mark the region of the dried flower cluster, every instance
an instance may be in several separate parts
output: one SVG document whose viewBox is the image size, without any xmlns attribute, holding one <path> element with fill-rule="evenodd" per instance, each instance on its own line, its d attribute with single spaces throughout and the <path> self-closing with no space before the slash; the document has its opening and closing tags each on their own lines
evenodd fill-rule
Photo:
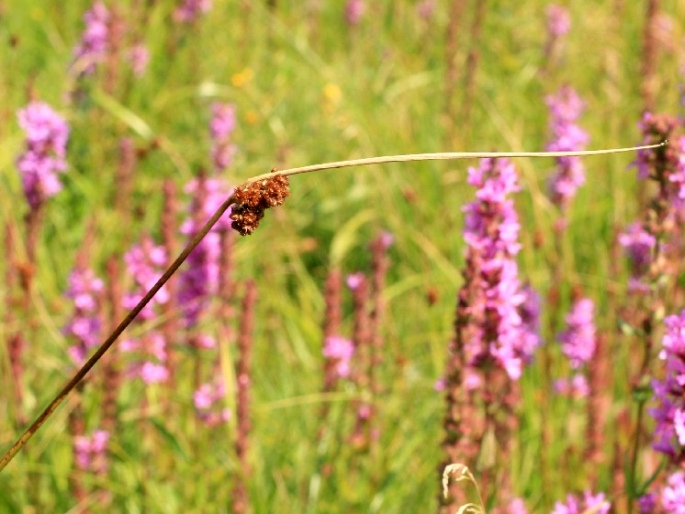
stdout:
<svg viewBox="0 0 685 514">
<path fill-rule="evenodd" d="M 233 221 L 231 226 L 242 235 L 250 235 L 256 230 L 265 210 L 271 207 L 282 205 L 290 193 L 288 176 L 276 174 L 271 177 L 236 188 L 233 196 L 235 201 L 230 216 Z"/>
</svg>

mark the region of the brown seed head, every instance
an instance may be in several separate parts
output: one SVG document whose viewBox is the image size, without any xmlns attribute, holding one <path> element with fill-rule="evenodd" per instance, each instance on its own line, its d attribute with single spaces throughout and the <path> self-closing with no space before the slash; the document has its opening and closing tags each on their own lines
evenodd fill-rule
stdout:
<svg viewBox="0 0 685 514">
<path fill-rule="evenodd" d="M 290 195 L 288 176 L 275 175 L 269 178 L 238 187 L 233 194 L 235 201 L 230 216 L 233 221 L 232 227 L 242 235 L 250 235 L 255 231 L 266 209 L 284 204 L 285 198 Z"/>
</svg>

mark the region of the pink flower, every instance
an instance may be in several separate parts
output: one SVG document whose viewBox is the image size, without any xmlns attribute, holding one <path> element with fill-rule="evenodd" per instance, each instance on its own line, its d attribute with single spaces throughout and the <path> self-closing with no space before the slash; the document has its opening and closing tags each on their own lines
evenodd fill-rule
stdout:
<svg viewBox="0 0 685 514">
<path fill-rule="evenodd" d="M 572 368 L 577 369 L 583 365 L 588 363 L 593 356 L 596 348 L 594 317 L 594 305 L 592 300 L 585 298 L 575 302 L 570 313 L 566 316 L 567 330 L 559 335 L 563 353 L 568 357 Z"/>
<path fill-rule="evenodd" d="M 83 75 L 91 75 L 95 70 L 97 65 L 105 59 L 109 46 L 109 25 L 110 15 L 109 11 L 104 3 L 100 1 L 96 1 L 88 11 L 84 14 L 85 29 L 79 43 L 74 49 L 74 54 L 76 62 L 80 62 L 78 68 Z"/>
<path fill-rule="evenodd" d="M 559 5 L 553 4 L 548 6 L 546 11 L 547 15 L 547 30 L 552 37 L 557 38 L 562 36 L 568 33 L 571 27 L 571 20 L 568 10 Z"/>
<path fill-rule="evenodd" d="M 60 116 L 47 104 L 43 102 L 33 102 L 18 112 L 18 118 L 19 124 L 26 134 L 26 151 L 18 157 L 16 164 L 21 175 L 24 192 L 30 207 L 34 210 L 46 200 L 61 190 L 61 185 L 56 174 L 64 172 L 67 168 L 66 157 L 66 149 L 69 133 L 69 127 L 65 120 Z"/>
<path fill-rule="evenodd" d="M 215 426 L 230 420 L 230 412 L 222 405 L 222 401 L 226 393 L 223 377 L 218 377 L 212 382 L 203 384 L 194 392 L 193 399 L 194 404 L 198 418 L 202 420 L 207 426 Z"/>
<path fill-rule="evenodd" d="M 366 6 L 364 0 L 348 0 L 345 10 L 345 19 L 349 25 L 354 26 L 359 24 L 366 10 Z"/>
<path fill-rule="evenodd" d="M 334 336 L 326 337 L 323 350 L 323 356 L 335 363 L 335 367 L 338 378 L 347 378 L 350 374 L 350 362 L 354 353 L 354 347 L 353 342 L 340 336 Z"/>
<path fill-rule="evenodd" d="M 181 4 L 174 12 L 174 21 L 185 23 L 190 23 L 196 20 L 200 14 L 208 13 L 212 8 L 212 4 L 211 0 L 182 0 Z"/>
</svg>

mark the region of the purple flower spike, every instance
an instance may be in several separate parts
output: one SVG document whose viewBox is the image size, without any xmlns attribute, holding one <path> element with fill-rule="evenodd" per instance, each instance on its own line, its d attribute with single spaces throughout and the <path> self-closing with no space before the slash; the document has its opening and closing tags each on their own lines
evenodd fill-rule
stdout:
<svg viewBox="0 0 685 514">
<path fill-rule="evenodd" d="M 685 461 L 685 318 L 685 310 L 679 316 L 673 315 L 665 318 L 666 332 L 662 341 L 663 348 L 659 355 L 660 360 L 665 361 L 666 372 L 663 380 L 653 380 L 652 387 L 655 394 L 656 406 L 649 411 L 656 422 L 653 445 L 654 449 L 667 455 L 676 463 L 681 463 Z"/>
<path fill-rule="evenodd" d="M 667 484 L 663 489 L 661 495 L 661 500 L 664 511 L 667 514 L 685 514 L 685 473 L 678 471 L 668 477 Z"/>
<path fill-rule="evenodd" d="M 45 199 L 54 195 L 62 189 L 57 174 L 64 172 L 67 168 L 66 157 L 66 149 L 69 133 L 69 127 L 65 120 L 54 111 L 48 104 L 41 102 L 33 102 L 18 112 L 18 118 L 19 124 L 26 134 L 26 151 L 18 157 L 16 164 L 22 178 L 24 192 L 31 208 L 35 209 L 43 203 Z"/>
<path fill-rule="evenodd" d="M 335 362 L 335 367 L 338 378 L 344 378 L 349 377 L 351 371 L 350 367 L 350 363 L 354 353 L 354 345 L 351 341 L 340 336 L 328 336 L 325 341 L 323 351 L 323 356 L 327 359 L 331 360 Z"/>
<path fill-rule="evenodd" d="M 122 303 L 125 308 L 132 309 L 160 277 L 167 260 L 166 252 L 163 246 L 157 246 L 150 237 L 144 237 L 140 245 L 135 245 L 124 256 L 124 260 L 134 281 L 134 290 L 124 296 Z M 139 339 L 129 339 L 121 342 L 122 351 L 138 353 L 129 370 L 130 375 L 140 377 L 146 385 L 162 382 L 168 378 L 168 371 L 166 367 L 166 339 L 160 331 L 152 330 Z M 143 322 L 154 318 L 156 309 L 160 305 L 166 303 L 169 299 L 168 289 L 162 287 L 155 296 L 139 314 L 138 321 Z"/>
<path fill-rule="evenodd" d="M 576 496 L 569 495 L 565 504 L 560 502 L 556 502 L 555 507 L 551 514 L 582 514 L 589 511 L 595 514 L 607 514 L 612 506 L 603 493 L 593 494 L 587 490 L 583 496 L 583 500 L 579 500 Z"/>
<path fill-rule="evenodd" d="M 146 71 L 150 58 L 149 52 L 146 46 L 142 43 L 138 43 L 132 47 L 129 51 L 128 57 L 134 74 L 137 77 L 141 77 Z"/>
<path fill-rule="evenodd" d="M 419 17 L 426 21 L 430 20 L 434 17 L 436 8 L 436 0 L 422 0 L 417 4 L 416 8 L 416 12 Z"/>
<path fill-rule="evenodd" d="M 640 514 L 654 514 L 656 510 L 657 506 L 657 495 L 654 493 L 648 493 L 638 498 L 638 503 Z"/>
<path fill-rule="evenodd" d="M 230 418 L 230 413 L 228 409 L 222 406 L 222 401 L 226 394 L 226 390 L 223 377 L 219 377 L 212 382 L 203 384 L 194 392 L 193 398 L 194 404 L 198 417 L 207 425 L 211 427 L 227 422 Z"/>
<path fill-rule="evenodd" d="M 366 279 L 362 272 L 358 272 L 351 274 L 346 277 L 346 283 L 349 289 L 353 291 L 357 290 L 360 286 Z"/>
<path fill-rule="evenodd" d="M 236 123 L 235 106 L 232 104 L 213 103 L 212 108 L 212 118 L 210 124 L 210 132 L 212 143 L 212 157 L 215 169 L 219 171 L 226 169 L 230 164 L 235 151 L 235 145 L 231 144 L 230 137 L 235 129 Z"/>
<path fill-rule="evenodd" d="M 640 223 L 634 223 L 629 226 L 625 232 L 619 235 L 619 243 L 625 250 L 633 265 L 633 276 L 639 276 L 645 273 L 651 262 L 651 251 L 656 244 L 656 238 L 651 234 L 646 231 Z"/>
<path fill-rule="evenodd" d="M 174 17 L 175 21 L 185 23 L 191 23 L 197 19 L 202 14 L 209 12 L 212 8 L 212 4 L 211 0 L 183 0 L 180 6 L 174 11 Z"/>
<path fill-rule="evenodd" d="M 366 5 L 364 0 L 348 0 L 345 10 L 345 18 L 348 24 L 354 26 L 359 24 L 366 10 Z"/>
<path fill-rule="evenodd" d="M 534 298 L 523 291 L 518 278 L 518 269 L 515 258 L 520 249 L 518 238 L 520 227 L 514 205 L 508 195 L 519 190 L 516 170 L 508 160 L 482 159 L 479 168 L 469 168 L 468 182 L 477 187 L 476 201 L 464 207 L 465 217 L 464 239 L 467 244 L 467 259 L 476 269 L 473 273 L 478 277 L 477 288 L 471 309 L 475 325 L 475 337 L 469 342 L 466 350 L 470 366 L 477 367 L 484 361 L 493 360 L 505 370 L 511 379 L 516 380 L 521 376 L 523 365 L 530 361 L 534 349 L 540 342 L 535 332 L 536 328 Z M 522 314 L 528 318 L 525 323 Z M 526 309 L 523 305 L 530 301 Z M 478 382 L 473 382 L 475 388 Z"/>
<path fill-rule="evenodd" d="M 188 267 L 180 274 L 179 293 L 179 301 L 183 307 L 186 326 L 191 327 L 197 324 L 200 314 L 206 306 L 212 295 L 218 291 L 219 279 L 219 266 L 221 247 L 221 240 L 220 231 L 230 229 L 231 219 L 226 215 L 221 218 L 210 232 L 191 253 L 188 259 Z M 193 180 L 186 186 L 185 191 L 193 195 L 193 200 L 188 218 L 181 226 L 181 233 L 190 239 L 200 230 L 201 225 L 196 226 L 196 220 L 201 220 L 201 224 L 212 215 L 230 194 L 231 190 L 223 181 L 216 179 L 203 178 Z"/>
<path fill-rule="evenodd" d="M 82 270 L 74 269 L 69 278 L 69 288 L 65 294 L 66 297 L 72 299 L 74 304 L 74 313 L 71 320 L 67 323 L 63 329 L 64 334 L 72 337 L 76 340 L 76 344 L 70 347 L 68 352 L 74 363 L 78 366 L 84 363 L 89 349 L 97 345 L 100 338 L 101 321 L 98 311 L 99 299 L 104 287 L 103 281 L 96 277 L 93 271 L 89 269 Z"/>
<path fill-rule="evenodd" d="M 84 14 L 85 29 L 80 42 L 74 49 L 74 55 L 76 62 L 81 62 L 78 66 L 81 75 L 91 75 L 95 70 L 97 65 L 105 59 L 109 45 L 109 26 L 110 14 L 105 4 L 100 1 L 96 1 L 88 11 Z"/>
<path fill-rule="evenodd" d="M 596 344 L 594 318 L 594 303 L 589 299 L 582 299 L 575 302 L 566 320 L 568 326 L 567 330 L 561 333 L 558 338 L 562 346 L 562 351 L 570 361 L 571 367 L 577 369 L 588 363 L 595 353 Z"/>
<path fill-rule="evenodd" d="M 546 98 L 546 102 L 550 110 L 551 119 L 549 125 L 552 138 L 545 148 L 549 151 L 571 151 L 584 150 L 589 140 L 589 136 L 576 123 L 584 108 L 584 103 L 572 88 L 565 86 L 555 95 L 551 95 Z M 553 202 L 563 207 L 575 196 L 577 189 L 585 183 L 584 167 L 579 157 L 556 157 L 557 171 L 550 179 L 550 190 Z"/>
<path fill-rule="evenodd" d="M 568 33 L 571 27 L 571 20 L 569 12 L 563 7 L 559 5 L 553 4 L 548 6 L 546 11 L 547 17 L 547 29 L 549 34 L 554 38 L 558 38 Z"/>
<path fill-rule="evenodd" d="M 89 436 L 76 436 L 74 439 L 74 450 L 77 467 L 83 471 L 89 471 L 98 474 L 102 474 L 107 471 L 108 465 L 106 458 L 107 448 L 109 440 L 109 432 L 102 430 L 97 430 Z"/>
</svg>

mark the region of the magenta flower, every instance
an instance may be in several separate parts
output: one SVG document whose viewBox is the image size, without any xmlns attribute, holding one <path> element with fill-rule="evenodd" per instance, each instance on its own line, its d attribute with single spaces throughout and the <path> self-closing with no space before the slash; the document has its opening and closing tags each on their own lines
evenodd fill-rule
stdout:
<svg viewBox="0 0 685 514">
<path fill-rule="evenodd" d="M 624 248 L 627 255 L 631 261 L 633 270 L 632 275 L 637 278 L 641 277 L 648 269 L 651 262 L 651 252 L 656 244 L 656 238 L 651 234 L 646 231 L 640 223 L 632 223 L 624 233 L 620 234 L 618 240 L 620 245 Z"/>
<path fill-rule="evenodd" d="M 594 495 L 590 492 L 586 491 L 583 496 L 582 500 L 572 495 L 568 495 L 566 503 L 556 502 L 555 507 L 551 514 L 582 514 L 589 511 L 595 514 L 608 514 L 611 507 L 610 502 L 606 500 L 605 495 L 601 493 Z"/>
<path fill-rule="evenodd" d="M 685 457 L 685 309 L 679 316 L 672 315 L 665 318 L 666 332 L 662 340 L 663 348 L 658 357 L 665 362 L 666 371 L 663 380 L 653 380 L 652 385 L 655 396 L 656 406 L 649 411 L 656 422 L 653 445 L 654 449 L 667 455 L 676 463 L 682 463 Z"/>
<path fill-rule="evenodd" d="M 150 59 L 150 55 L 146 45 L 139 43 L 131 47 L 128 54 L 128 58 L 135 76 L 140 77 L 145 73 Z"/>
<path fill-rule="evenodd" d="M 230 418 L 230 411 L 222 405 L 222 401 L 226 393 L 223 377 L 220 376 L 212 382 L 203 384 L 194 392 L 193 398 L 194 404 L 198 418 L 209 426 L 215 426 L 227 422 Z"/>
<path fill-rule="evenodd" d="M 651 178 L 660 182 L 672 182 L 678 186 L 666 191 L 666 195 L 673 201 L 683 198 L 683 176 L 685 172 L 685 158 L 683 154 L 685 150 L 685 142 L 679 132 L 679 120 L 671 116 L 657 115 L 647 112 L 643 116 L 638 125 L 643 135 L 641 144 L 646 145 L 661 143 L 665 140 L 670 141 L 666 146 L 653 149 L 637 150 L 637 158 L 633 164 L 637 167 L 639 180 L 645 180 Z"/>
<path fill-rule="evenodd" d="M 109 24 L 110 14 L 105 4 L 100 1 L 96 1 L 88 11 L 84 14 L 85 29 L 80 42 L 74 49 L 74 54 L 75 60 L 78 64 L 79 74 L 88 75 L 94 73 L 97 65 L 105 59 L 109 46 Z"/>
<path fill-rule="evenodd" d="M 685 473 L 678 471 L 668 477 L 667 484 L 663 489 L 661 493 L 661 501 L 665 514 L 685 514 Z"/>
<path fill-rule="evenodd" d="M 345 19 L 349 25 L 354 26 L 359 24 L 366 10 L 366 5 L 364 0 L 348 0 L 345 10 Z"/>
<path fill-rule="evenodd" d="M 674 162 L 675 164 L 672 171 L 668 176 L 668 180 L 676 186 L 677 205 L 681 208 L 685 200 L 685 136 L 679 136 L 674 143 L 675 151 Z"/>
<path fill-rule="evenodd" d="M 655 493 L 648 493 L 641 496 L 638 500 L 638 505 L 640 514 L 654 514 L 657 507 L 657 502 L 658 498 Z"/>
<path fill-rule="evenodd" d="M 584 103 L 572 88 L 564 85 L 556 95 L 550 95 L 545 98 L 551 115 L 549 126 L 552 137 L 546 147 L 547 151 L 573 151 L 585 149 L 590 137 L 576 123 L 584 108 Z M 563 207 L 575 196 L 577 189 L 585 183 L 584 167 L 579 157 L 556 157 L 557 172 L 550 179 L 550 189 L 552 200 L 555 204 Z"/>
<path fill-rule="evenodd" d="M 76 463 L 79 470 L 91 472 L 97 474 L 102 474 L 106 472 L 108 467 L 107 458 L 107 449 L 109 438 L 109 432 L 102 430 L 97 430 L 89 436 L 76 436 L 74 439 L 74 451 Z"/>
<path fill-rule="evenodd" d="M 163 246 L 157 246 L 150 237 L 144 237 L 139 245 L 135 245 L 123 257 L 134 282 L 134 289 L 124 296 L 122 301 L 124 308 L 131 310 L 160 277 L 163 269 L 167 263 L 166 251 Z M 147 385 L 164 381 L 168 378 L 168 370 L 166 366 L 166 339 L 160 331 L 154 330 L 146 332 L 141 338 L 129 338 L 121 342 L 122 351 L 137 354 L 129 369 L 129 375 L 140 377 Z M 167 302 L 169 298 L 167 289 L 162 287 L 157 294 L 138 315 L 137 321 L 141 323 L 155 318 L 155 312 L 158 306 Z"/>
<path fill-rule="evenodd" d="M 18 118 L 19 124 L 26 134 L 26 150 L 17 159 L 16 165 L 21 175 L 24 192 L 31 208 L 35 209 L 47 199 L 61 190 L 61 186 L 57 174 L 63 172 L 67 169 L 66 156 L 66 149 L 69 133 L 69 127 L 65 120 L 60 116 L 47 104 L 43 102 L 33 102 L 18 112 Z"/>
<path fill-rule="evenodd" d="M 519 498 L 515 498 L 510 501 L 505 510 L 506 514 L 528 514 L 528 511 L 526 507 L 523 499 Z"/>
<path fill-rule="evenodd" d="M 212 0 L 182 0 L 181 4 L 174 12 L 174 21 L 185 23 L 190 23 L 194 21 L 202 14 L 209 12 L 212 8 Z"/>
<path fill-rule="evenodd" d="M 327 359 L 334 362 L 336 373 L 338 378 L 345 378 L 349 377 L 351 372 L 350 365 L 351 360 L 354 354 L 354 344 L 349 340 L 339 336 L 334 335 L 326 338 L 324 343 L 323 352 L 323 356 Z"/>
<path fill-rule="evenodd" d="M 547 20 L 547 30 L 551 37 L 558 38 L 568 33 L 571 27 L 571 19 L 568 10 L 561 6 L 556 4 L 551 4 L 546 8 Z"/>
<path fill-rule="evenodd" d="M 572 398 L 584 398 L 588 396 L 589 392 L 589 385 L 586 378 L 583 374 L 577 373 L 570 378 L 563 378 L 559 379 L 554 382 L 554 390 L 560 395 Z"/>
<path fill-rule="evenodd" d="M 214 166 L 217 171 L 222 171 L 228 167 L 236 150 L 230 139 L 236 125 L 235 106 L 232 104 L 213 103 L 212 108 L 212 118 L 210 122 L 210 134 L 212 142 L 212 148 L 211 153 Z"/>
<path fill-rule="evenodd" d="M 180 275 L 179 289 L 178 296 L 184 312 L 185 321 L 188 328 L 196 325 L 200 315 L 216 292 L 219 284 L 219 264 L 221 248 L 221 240 L 220 231 L 229 229 L 231 221 L 227 213 L 217 223 L 212 230 L 192 252 L 188 258 L 188 265 Z M 230 194 L 231 191 L 222 180 L 216 179 L 202 178 L 193 180 L 186 186 L 185 191 L 193 195 L 189 216 L 181 227 L 181 233 L 190 239 L 200 230 L 201 226 L 211 216 Z M 200 225 L 196 226 L 196 220 L 200 220 Z"/>
<path fill-rule="evenodd" d="M 594 318 L 594 305 L 592 300 L 585 298 L 575 302 L 570 313 L 566 316 L 567 329 L 558 336 L 558 338 L 562 346 L 562 351 L 569 360 L 572 368 L 577 369 L 588 363 L 594 355 L 596 344 Z"/>
<path fill-rule="evenodd" d="M 79 366 L 84 363 L 89 349 L 97 345 L 100 340 L 101 320 L 98 310 L 100 297 L 104 288 L 103 282 L 97 277 L 91 269 L 81 270 L 77 268 L 72 271 L 69 278 L 69 287 L 64 296 L 73 300 L 74 306 L 74 312 L 71 319 L 63 328 L 63 333 L 75 339 L 75 344 L 69 348 L 68 352 L 75 365 Z"/>
<path fill-rule="evenodd" d="M 434 17 L 436 8 L 436 0 L 421 0 L 416 7 L 416 12 L 419 17 L 426 21 L 430 20 Z"/>
<path fill-rule="evenodd" d="M 466 214 L 464 237 L 467 247 L 467 262 L 479 269 L 471 270 L 479 279 L 473 284 L 477 289 L 471 307 L 475 335 L 467 344 L 466 351 L 470 366 L 477 367 L 484 361 L 493 360 L 506 371 L 511 379 L 516 380 L 521 376 L 523 365 L 531 361 L 533 349 L 539 344 L 539 338 L 531 333 L 531 326 L 522 320 L 523 305 L 529 297 L 522 289 L 518 276 L 518 268 L 515 258 L 520 249 L 518 234 L 520 227 L 513 202 L 508 196 L 519 190 L 517 174 L 512 164 L 507 160 L 482 159 L 479 168 L 469 168 L 469 183 L 477 187 L 476 201 L 463 207 Z M 476 387 L 475 379 L 466 372 L 467 380 Z"/>
<path fill-rule="evenodd" d="M 361 272 L 355 272 L 357 273 L 349 274 L 346 278 L 346 283 L 349 289 L 353 291 L 359 288 L 361 284 L 365 281 L 365 275 Z"/>
</svg>

